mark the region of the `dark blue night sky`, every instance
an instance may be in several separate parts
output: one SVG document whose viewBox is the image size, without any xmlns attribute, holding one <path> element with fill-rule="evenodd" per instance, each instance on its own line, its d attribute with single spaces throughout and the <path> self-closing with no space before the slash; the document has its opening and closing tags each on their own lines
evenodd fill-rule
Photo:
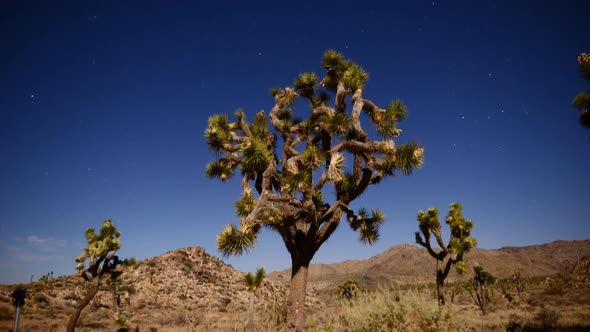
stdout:
<svg viewBox="0 0 590 332">
<path fill-rule="evenodd" d="M 353 207 L 382 208 L 387 216 L 380 241 L 373 247 L 361 245 L 344 223 L 316 255 L 314 263 L 367 258 L 393 245 L 413 242 L 418 210 L 436 206 L 445 213 L 451 202 L 462 202 L 465 216 L 475 221 L 474 235 L 483 249 L 590 238 L 587 204 L 590 200 L 590 132 L 581 127 L 571 101 L 578 92 L 588 89 L 578 73 L 577 55 L 590 51 L 587 1 L 378 1 L 305 3 L 206 1 L 8 1 L 0 6 L 0 283 L 22 282 L 52 271 L 59 275 L 74 273 L 74 259 L 85 245 L 83 232 L 110 217 L 123 234 L 121 256 L 150 257 L 181 247 L 200 245 L 216 256 L 215 237 L 226 224 L 237 221 L 232 205 L 240 194 L 239 178 L 224 184 L 204 177 L 204 166 L 215 157 L 206 147 L 203 134 L 209 115 L 243 109 L 250 115 L 274 105 L 268 89 L 290 85 L 300 72 L 315 71 L 321 76 L 320 58 L 326 49 L 336 49 L 362 66 L 371 75 L 363 96 L 384 107 L 395 97 L 404 100 L 410 111 L 400 142 L 417 141 L 425 147 L 425 167 L 411 176 L 394 178 L 370 189 Z M 244 271 L 252 271 L 264 263 L 269 271 L 290 267 L 289 255 L 277 235 L 265 230 L 254 252 L 224 260 Z"/>
</svg>

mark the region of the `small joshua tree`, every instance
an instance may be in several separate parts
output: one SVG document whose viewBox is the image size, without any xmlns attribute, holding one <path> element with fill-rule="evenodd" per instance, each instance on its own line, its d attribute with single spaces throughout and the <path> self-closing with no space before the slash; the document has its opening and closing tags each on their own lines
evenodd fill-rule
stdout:
<svg viewBox="0 0 590 332">
<path fill-rule="evenodd" d="M 583 127 L 590 129 L 590 96 L 584 92 L 579 92 L 574 99 L 572 103 L 575 108 L 580 112 L 580 122 Z M 579 64 L 581 76 L 590 84 L 590 54 L 582 53 L 577 58 Z"/>
<path fill-rule="evenodd" d="M 248 289 L 251 293 L 250 298 L 250 306 L 248 328 L 250 331 L 254 331 L 254 298 L 256 290 L 262 286 L 262 283 L 265 277 L 265 272 L 264 267 L 261 267 L 257 270 L 255 276 L 248 272 L 244 277 L 244 281 Z"/>
<path fill-rule="evenodd" d="M 357 281 L 353 280 L 346 280 L 343 284 L 339 285 L 337 291 L 340 298 L 343 299 L 351 300 L 357 296 L 360 290 L 360 285 Z"/>
<path fill-rule="evenodd" d="M 445 304 L 444 287 L 444 283 L 450 271 L 451 266 L 455 265 L 457 272 L 461 274 L 466 273 L 467 267 L 463 260 L 463 255 L 476 246 L 477 242 L 471 235 L 474 224 L 471 220 L 466 220 L 463 216 L 461 203 L 452 203 L 445 221 L 450 228 L 451 233 L 449 242 L 445 245 L 442 239 L 441 224 L 439 220 L 439 213 L 437 208 L 431 208 L 426 211 L 419 211 L 417 217 L 419 224 L 420 232 L 415 233 L 416 242 L 427 249 L 430 255 L 436 259 L 436 274 L 437 296 L 440 304 Z M 433 249 L 431 241 L 431 234 L 440 248 L 441 249 Z"/>
<path fill-rule="evenodd" d="M 473 278 L 466 283 L 466 288 L 469 293 L 474 301 L 480 308 L 484 316 L 487 312 L 488 308 L 488 304 L 491 299 L 491 288 L 496 282 L 496 278 L 490 273 L 484 270 L 482 266 L 476 263 L 473 267 L 475 274 Z"/>
<path fill-rule="evenodd" d="M 110 278 L 107 278 L 107 287 L 103 288 L 106 290 L 110 290 L 112 297 L 112 305 L 115 312 L 115 317 L 119 317 L 120 311 L 120 299 L 119 297 L 120 293 L 119 289 L 123 281 L 122 278 L 122 272 L 118 271 L 114 273 L 111 273 Z M 134 257 L 129 259 L 125 259 L 121 262 L 121 266 L 128 268 L 133 267 L 138 263 Z"/>
<path fill-rule="evenodd" d="M 511 273 L 510 279 L 509 279 L 511 283 L 515 288 L 517 291 L 519 295 L 525 290 L 527 281 L 525 277 L 523 277 L 521 273 L 517 271 L 512 274 Z"/>
<path fill-rule="evenodd" d="M 378 210 L 368 213 L 363 209 L 354 212 L 349 205 L 370 187 L 399 172 L 408 176 L 423 163 L 423 148 L 415 143 L 395 145 L 394 141 L 401 133 L 396 124 L 405 118 L 407 111 L 401 100 L 394 100 L 384 110 L 363 96 L 363 89 L 369 75 L 359 66 L 335 51 L 326 51 L 322 63 L 327 73 L 319 82 L 315 73 L 302 73 L 291 87 L 273 89 L 274 105 L 268 114 L 261 110 L 250 123 L 242 110 L 235 111 L 236 121 L 231 123 L 226 115 L 210 116 L 205 134 L 208 146 L 221 157 L 206 166 L 206 175 L 224 181 L 229 180 L 237 168 L 242 176 L 242 197 L 235 203 L 236 211 L 240 218 L 239 228 L 232 224 L 223 229 L 217 238 L 217 247 L 225 256 L 242 254 L 253 247 L 261 229 L 267 227 L 280 235 L 291 257 L 291 281 L 287 304 L 287 331 L 303 331 L 305 327 L 304 304 L 309 264 L 317 251 L 335 231 L 344 217 L 354 231 L 359 231 L 361 242 L 372 244 L 378 239 L 380 226 L 384 221 L 384 214 Z M 293 114 L 295 102 L 304 102 L 310 106 L 308 115 L 299 121 Z M 375 130 L 367 132 L 361 124 L 361 120 L 372 122 Z M 368 133 L 375 133 L 379 140 L 373 140 Z"/>
<path fill-rule="evenodd" d="M 101 288 L 102 283 L 108 280 L 116 280 L 121 273 L 119 267 L 123 262 L 115 255 L 116 251 L 120 249 L 121 245 L 119 238 L 121 234 L 112 223 L 111 220 L 104 220 L 98 235 L 93 228 L 88 228 L 85 233 L 88 246 L 84 248 L 80 256 L 76 258 L 77 269 L 85 281 L 88 282 L 88 292 L 76 308 L 70 317 L 66 332 L 73 332 L 82 310 L 87 306 Z"/>
</svg>

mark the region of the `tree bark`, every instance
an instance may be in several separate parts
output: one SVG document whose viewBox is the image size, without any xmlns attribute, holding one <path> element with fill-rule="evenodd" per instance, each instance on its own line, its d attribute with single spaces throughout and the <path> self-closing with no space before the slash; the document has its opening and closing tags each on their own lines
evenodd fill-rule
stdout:
<svg viewBox="0 0 590 332">
<path fill-rule="evenodd" d="M 98 283 L 96 285 L 92 285 L 90 289 L 87 294 L 82 301 L 75 310 L 71 316 L 69 320 L 66 332 L 74 332 L 77 322 L 82 311 L 91 301 L 95 296 L 99 290 L 100 286 Z"/>
<path fill-rule="evenodd" d="M 251 292 L 250 297 L 249 319 L 248 324 L 248 330 L 252 332 L 254 332 L 254 292 Z"/>
<path fill-rule="evenodd" d="M 292 259 L 292 273 L 289 293 L 287 305 L 287 331 L 292 332 L 301 332 L 305 331 L 305 298 L 308 274 L 309 261 L 302 263 L 298 262 L 294 259 Z"/>
<path fill-rule="evenodd" d="M 437 288 L 437 296 L 439 305 L 445 305 L 444 286 L 444 282 L 445 278 L 444 273 L 442 269 L 442 262 L 439 260 L 437 260 L 436 282 Z"/>
<path fill-rule="evenodd" d="M 480 306 L 482 313 L 482 315 L 486 315 L 487 311 L 487 294 L 485 287 L 482 285 L 481 284 L 480 291 Z"/>
</svg>

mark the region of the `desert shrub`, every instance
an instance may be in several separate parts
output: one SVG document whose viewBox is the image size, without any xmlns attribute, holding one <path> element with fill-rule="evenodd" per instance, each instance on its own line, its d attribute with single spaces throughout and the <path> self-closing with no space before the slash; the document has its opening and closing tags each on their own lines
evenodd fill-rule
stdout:
<svg viewBox="0 0 590 332">
<path fill-rule="evenodd" d="M 114 319 L 114 320 L 117 325 L 121 327 L 125 327 L 127 321 L 126 317 L 122 316 L 119 316 Z"/>
<path fill-rule="evenodd" d="M 362 331 L 452 331 L 457 329 L 460 322 L 452 320 L 451 307 L 442 307 L 428 294 L 414 290 L 403 291 L 380 288 L 375 291 L 364 293 L 344 307 L 339 316 L 335 330 Z"/>
<path fill-rule="evenodd" d="M 32 288 L 33 292 L 40 292 L 46 290 L 46 286 L 47 286 L 45 282 L 40 281 L 40 282 L 35 283 Z"/>
<path fill-rule="evenodd" d="M 33 296 L 33 301 L 35 301 L 37 303 L 47 305 L 49 304 L 49 299 L 45 294 L 41 293 L 38 293 Z"/>
<path fill-rule="evenodd" d="M 509 332 L 521 332 L 525 330 L 526 328 L 524 324 L 523 326 L 523 323 L 517 320 L 513 320 L 515 321 L 509 321 L 509 322 L 506 327 L 506 331 Z"/>
<path fill-rule="evenodd" d="M 67 300 L 79 301 L 80 299 L 80 297 L 75 294 L 75 292 L 71 291 L 73 292 L 69 292 L 64 295 L 64 299 Z"/>
<path fill-rule="evenodd" d="M 142 299 L 141 299 L 135 302 L 135 309 L 140 310 L 142 310 L 148 307 L 148 302 L 146 300 Z"/>
<path fill-rule="evenodd" d="M 162 326 L 183 326 L 187 324 L 188 323 L 185 314 L 181 312 L 176 312 L 166 315 L 160 316 L 157 322 Z"/>
<path fill-rule="evenodd" d="M 119 286 L 118 292 L 123 293 L 123 292 L 127 292 L 131 295 L 132 295 L 136 293 L 136 290 L 133 285 L 124 285 L 120 287 Z"/>
<path fill-rule="evenodd" d="M 265 309 L 261 310 L 258 321 L 260 326 L 264 326 L 268 330 L 277 330 L 282 329 L 286 325 L 287 313 L 287 294 L 285 289 L 280 289 L 273 293 L 273 295 Z"/>
<path fill-rule="evenodd" d="M 313 315 L 309 324 L 308 329 L 309 332 L 331 332 L 335 331 L 334 328 L 334 321 L 330 319 L 329 318 L 326 322 L 324 318 L 323 320 L 315 315 Z"/>
<path fill-rule="evenodd" d="M 14 318 L 14 310 L 12 306 L 3 304 L 0 304 L 0 320 L 10 320 Z"/>
<path fill-rule="evenodd" d="M 562 276 L 558 275 L 557 277 L 551 278 L 547 278 L 544 283 L 545 288 L 543 292 L 544 293 L 550 295 L 564 295 L 567 283 L 567 282 Z"/>
<path fill-rule="evenodd" d="M 535 321 L 539 324 L 544 328 L 549 328 L 556 327 L 560 318 L 560 314 L 556 309 L 548 308 L 541 304 L 541 309 L 535 316 Z"/>
</svg>

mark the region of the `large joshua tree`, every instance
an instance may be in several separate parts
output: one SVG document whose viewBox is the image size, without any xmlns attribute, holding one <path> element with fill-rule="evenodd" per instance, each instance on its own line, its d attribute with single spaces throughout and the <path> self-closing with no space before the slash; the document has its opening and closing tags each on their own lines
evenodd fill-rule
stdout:
<svg viewBox="0 0 590 332">
<path fill-rule="evenodd" d="M 439 213 L 437 208 L 431 208 L 426 211 L 419 211 L 417 216 L 420 232 L 415 233 L 416 244 L 417 243 L 426 248 L 430 255 L 436 259 L 436 274 L 437 296 L 440 304 L 445 304 L 444 287 L 444 282 L 448 275 L 452 266 L 455 265 L 457 272 L 462 274 L 466 272 L 467 266 L 462 256 L 477 245 L 476 239 L 470 236 L 474 225 L 473 222 L 464 218 L 461 204 L 457 203 L 452 203 L 449 209 L 449 212 L 445 220 L 450 229 L 450 238 L 448 243 L 444 244 L 442 237 L 442 228 L 439 219 Z M 432 235 L 440 249 L 433 248 L 431 240 Z"/>
<path fill-rule="evenodd" d="M 422 165 L 424 148 L 415 143 L 396 145 L 393 139 L 401 134 L 396 124 L 406 117 L 407 109 L 401 101 L 395 100 L 384 110 L 363 96 L 363 87 L 369 76 L 363 69 L 337 52 L 330 50 L 323 55 L 322 65 L 327 73 L 319 82 L 315 73 L 302 73 L 291 87 L 273 89 L 274 104 L 268 114 L 261 110 L 250 123 L 241 109 L 235 112 L 236 121 L 231 123 L 226 115 L 210 116 L 205 134 L 210 149 L 219 154 L 219 158 L 206 166 L 206 175 L 227 182 L 238 167 L 242 176 L 242 195 L 235 205 L 240 221 L 239 228 L 232 224 L 223 229 L 217 239 L 218 249 L 225 255 L 241 254 L 253 247 L 262 226 L 272 229 L 280 235 L 291 257 L 292 264 L 290 290 L 287 303 L 287 327 L 289 331 L 303 331 L 305 322 L 304 304 L 309 264 L 317 250 L 334 232 L 344 217 L 352 229 L 359 232 L 361 242 L 372 244 L 379 238 L 379 226 L 384 222 L 384 214 L 376 209 L 370 214 L 363 209 L 355 213 L 349 205 L 367 189 L 399 171 L 406 176 Z M 293 114 L 293 107 L 297 101 L 309 103 L 309 112 L 306 118 L 297 121 Z M 368 131 L 361 126 L 361 119 L 374 123 L 374 130 Z M 369 133 L 375 133 L 380 140 L 371 139 Z"/>
<path fill-rule="evenodd" d="M 119 268 L 123 262 L 114 254 L 120 249 L 121 245 L 119 238 L 121 234 L 110 220 L 104 220 L 98 235 L 93 228 L 88 228 L 85 233 L 88 246 L 84 248 L 80 256 L 76 258 L 77 269 L 85 281 L 88 282 L 88 291 L 76 308 L 70 317 L 67 328 L 67 332 L 73 332 L 79 317 L 82 311 L 90 302 L 95 296 L 101 288 L 102 283 L 111 279 L 114 280 L 120 276 L 121 272 Z"/>
</svg>

